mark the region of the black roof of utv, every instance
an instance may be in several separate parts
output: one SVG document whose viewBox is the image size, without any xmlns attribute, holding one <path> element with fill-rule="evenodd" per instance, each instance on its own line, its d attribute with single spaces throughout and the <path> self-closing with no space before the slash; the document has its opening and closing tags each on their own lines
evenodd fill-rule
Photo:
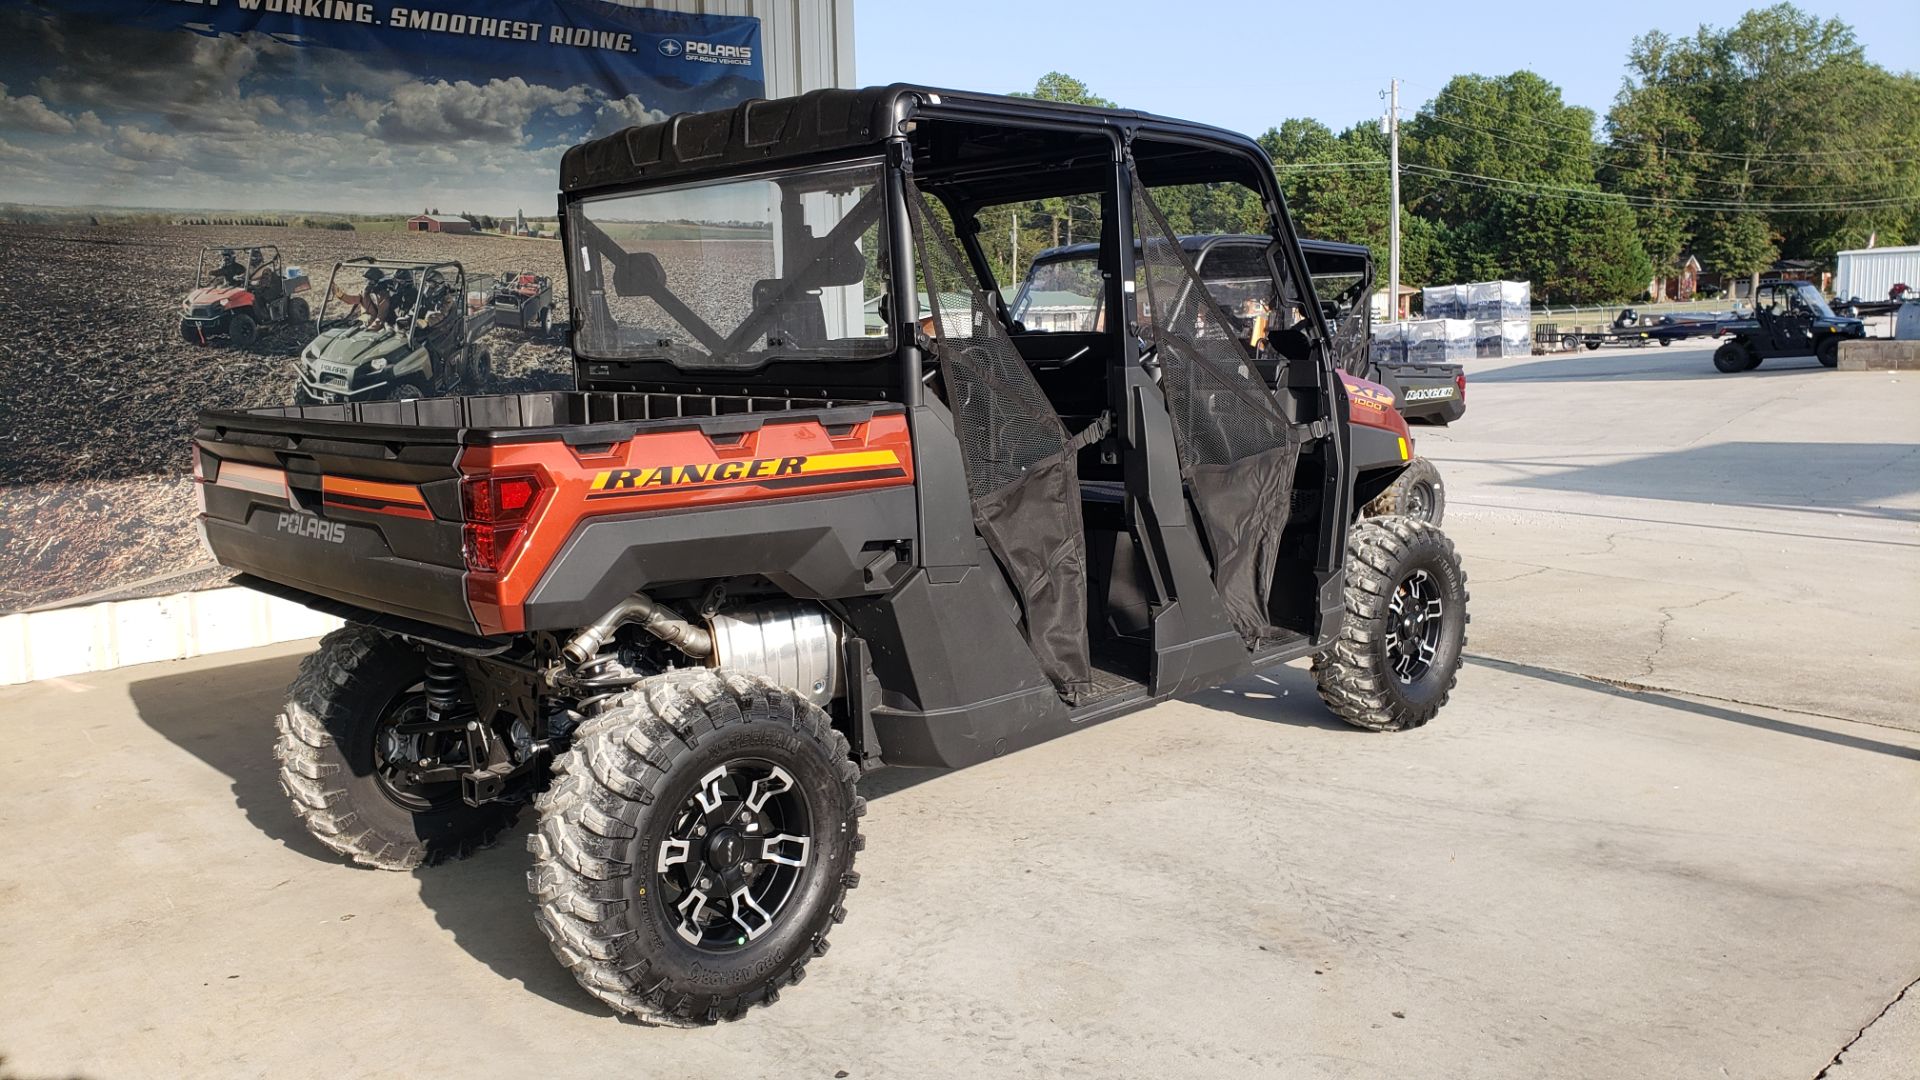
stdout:
<svg viewBox="0 0 1920 1080">
<path fill-rule="evenodd" d="M 561 187 L 567 194 L 697 174 L 732 171 L 757 164 L 785 164 L 817 156 L 828 157 L 863 148 L 877 149 L 920 109 L 937 105 L 942 113 L 981 122 L 1032 120 L 1084 129 L 1149 130 L 1259 151 L 1256 143 L 1237 133 L 1147 113 L 900 84 L 854 90 L 824 89 L 782 99 L 753 99 L 727 109 L 679 114 L 659 122 L 632 127 L 568 149 L 562 160 Z"/>
</svg>

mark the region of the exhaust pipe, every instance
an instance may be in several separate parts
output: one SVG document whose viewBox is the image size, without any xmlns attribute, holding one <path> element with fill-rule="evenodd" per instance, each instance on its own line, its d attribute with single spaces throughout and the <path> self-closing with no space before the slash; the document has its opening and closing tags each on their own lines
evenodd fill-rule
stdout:
<svg viewBox="0 0 1920 1080">
<path fill-rule="evenodd" d="M 713 637 L 708 631 L 694 625 L 669 609 L 657 604 L 644 594 L 636 593 L 613 608 L 582 630 L 563 647 L 562 652 L 566 659 L 578 666 L 596 655 L 605 642 L 621 626 L 629 622 L 638 622 L 643 629 L 693 657 L 704 658 L 713 652 Z"/>
</svg>

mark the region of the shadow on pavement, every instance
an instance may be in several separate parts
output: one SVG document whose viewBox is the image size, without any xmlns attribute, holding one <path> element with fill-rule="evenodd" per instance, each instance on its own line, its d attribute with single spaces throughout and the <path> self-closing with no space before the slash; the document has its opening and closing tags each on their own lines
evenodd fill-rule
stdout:
<svg viewBox="0 0 1920 1080">
<path fill-rule="evenodd" d="M 129 691 L 141 720 L 162 736 L 228 777 L 236 806 L 266 837 L 324 863 L 346 867 L 347 861 L 313 839 L 296 817 L 279 785 L 274 754 L 274 719 L 303 658 L 290 655 L 134 682 Z M 499 976 L 557 1004 L 591 1015 L 610 1016 L 613 1012 L 580 989 L 566 969 L 555 960 L 534 921 L 525 878 L 531 862 L 524 843 L 535 817 L 530 807 L 495 846 L 460 861 L 413 871 L 422 902 L 460 947 Z M 881 769 L 862 779 L 859 791 L 869 799 L 878 799 L 942 775 L 943 769 Z"/>
<path fill-rule="evenodd" d="M 1905 759 L 1920 760 L 1920 749 L 1754 714 L 1707 702 L 1692 700 L 1656 690 L 1643 690 L 1620 686 L 1603 680 L 1529 665 L 1469 654 L 1466 662 L 1511 674 L 1578 689 L 1642 701 L 1665 708 L 1832 744 Z"/>
<path fill-rule="evenodd" d="M 1825 371 L 1814 357 L 1768 359 L 1760 368 L 1737 374 L 1720 373 L 1712 364 L 1711 355 L 1713 346 L 1682 348 L 1677 346 L 1655 354 L 1610 355 L 1608 350 L 1545 357 L 1529 362 L 1493 370 L 1469 372 L 1469 385 L 1508 383 L 1628 381 L 1675 381 L 1705 379 L 1751 379 L 1781 377 L 1808 377 L 1810 373 Z"/>
<path fill-rule="evenodd" d="M 1896 467 L 1920 450 L 1920 444 L 1903 443 L 1767 442 L 1727 442 L 1685 448 L 1619 461 L 1582 465 L 1559 459 L 1478 458 L 1475 464 L 1544 470 L 1540 475 L 1497 481 L 1497 486 L 1768 509 L 1843 510 L 1855 515 L 1900 521 L 1920 520 L 1920 511 L 1888 507 L 1884 503 L 1920 491 L 1920 467 Z"/>
<path fill-rule="evenodd" d="M 1183 699 L 1196 705 L 1257 720 L 1299 727 L 1317 728 L 1357 734 L 1369 734 L 1340 720 L 1331 713 L 1319 697 L 1313 678 L 1306 669 L 1283 664 L 1213 689 L 1198 692 Z"/>
</svg>

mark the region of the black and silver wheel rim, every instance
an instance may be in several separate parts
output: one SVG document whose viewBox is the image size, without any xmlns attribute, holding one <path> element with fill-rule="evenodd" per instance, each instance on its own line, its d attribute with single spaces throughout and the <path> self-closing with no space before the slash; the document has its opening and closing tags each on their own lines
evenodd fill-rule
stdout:
<svg viewBox="0 0 1920 1080">
<path fill-rule="evenodd" d="M 1432 670 L 1441 639 L 1445 617 L 1445 607 L 1439 583 L 1427 570 L 1421 569 L 1413 572 L 1397 586 L 1387 611 L 1387 629 L 1384 642 L 1389 670 L 1403 683 L 1414 683 Z"/>
<path fill-rule="evenodd" d="M 1412 484 L 1407 493 L 1407 516 L 1422 521 L 1431 521 L 1434 507 L 1434 493 L 1431 485 L 1424 482 Z"/>
<path fill-rule="evenodd" d="M 813 851 L 811 807 L 794 777 L 782 766 L 758 759 L 739 759 L 714 768 L 701 778 L 698 789 L 675 810 L 654 859 L 655 895 L 664 906 L 668 922 L 683 941 L 704 951 L 725 952 L 745 947 L 772 929 L 795 899 Z"/>
<path fill-rule="evenodd" d="M 422 772 L 464 762 L 466 755 L 465 735 L 459 728 L 432 720 L 422 685 L 416 685 L 395 698 L 376 727 L 373 738 L 373 781 L 384 796 L 399 807 L 415 814 L 444 810 L 462 800 L 459 780 L 429 781 L 422 779 Z"/>
</svg>

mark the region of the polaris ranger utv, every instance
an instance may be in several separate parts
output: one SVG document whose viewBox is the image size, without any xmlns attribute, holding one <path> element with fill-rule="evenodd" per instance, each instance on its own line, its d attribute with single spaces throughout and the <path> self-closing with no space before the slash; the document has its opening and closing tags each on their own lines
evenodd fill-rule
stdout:
<svg viewBox="0 0 1920 1080">
<path fill-rule="evenodd" d="M 1372 354 L 1371 313 L 1367 305 L 1373 281 L 1373 264 L 1367 247 L 1301 237 L 1300 244 L 1321 312 L 1332 335 L 1331 347 L 1350 396 L 1367 398 L 1386 393 L 1403 419 L 1449 423 L 1465 415 L 1465 369 L 1459 364 L 1410 361 L 1383 363 Z M 1272 239 L 1249 235 L 1214 234 L 1179 236 L 1179 243 L 1214 302 L 1255 354 L 1255 363 L 1270 384 L 1285 370 L 1276 352 L 1256 348 L 1275 319 L 1300 317 L 1278 311 L 1266 255 Z M 1100 244 L 1084 243 L 1051 248 L 1036 256 L 1012 304 L 1011 316 L 1021 332 L 1087 331 L 1105 324 L 1099 293 Z M 1444 515 L 1444 486 L 1437 468 L 1427 458 L 1415 457 L 1394 483 L 1368 503 L 1363 512 L 1370 515 L 1399 514 L 1439 525 Z"/>
<path fill-rule="evenodd" d="M 445 394 L 458 389 L 482 390 L 491 379 L 491 354 L 478 340 L 494 324 L 491 306 L 469 301 L 467 274 L 459 263 L 389 261 L 363 256 L 337 263 L 330 275 L 317 318 L 318 335 L 302 352 L 292 398 L 294 404 L 414 399 Z M 491 282 L 481 281 L 482 296 L 490 294 Z M 349 282 L 360 291 L 348 292 Z"/>
<path fill-rule="evenodd" d="M 1389 400 L 1348 395 L 1274 176 L 1256 143 L 1225 131 L 1137 113 L 898 86 L 813 93 L 632 128 L 566 152 L 560 182 L 578 391 L 204 412 L 194 432 L 201 522 L 215 555 L 255 587 L 346 618 L 305 663 L 278 722 L 281 777 L 299 815 L 323 843 L 365 865 L 406 870 L 491 843 L 531 801 L 539 811 L 528 878 L 540 929 L 589 994 L 652 1022 L 706 1024 L 772 1001 L 826 945 L 858 875 L 861 771 L 887 764 L 961 767 L 1302 657 L 1334 714 L 1365 729 L 1403 730 L 1432 720 L 1453 688 L 1466 630 L 1466 582 L 1452 545 L 1430 524 L 1356 514 L 1406 466 L 1411 440 Z M 1007 317 L 976 234 L 979 211 L 1010 202 L 1090 193 L 1099 201 L 1106 326 L 1072 334 L 1020 332 Z M 1268 272 L 1276 295 L 1303 315 L 1247 348 L 1198 280 L 1157 205 L 1167 185 L 1243 184 L 1269 212 Z M 1282 368 L 1275 389 L 1254 368 L 1268 352 Z"/>
<path fill-rule="evenodd" d="M 185 342 L 207 346 L 223 336 L 238 349 L 252 346 L 263 331 L 280 325 L 305 323 L 311 315 L 304 295 L 310 287 L 308 276 L 297 268 L 284 268 L 276 245 L 242 246 L 218 245 L 200 249 L 194 277 L 180 308 L 179 334 Z M 242 263 L 237 255 L 239 250 L 247 251 L 247 261 Z"/>
<path fill-rule="evenodd" d="M 1760 284 L 1750 316 L 1719 322 L 1717 332 L 1730 338 L 1713 353 L 1713 364 L 1721 373 L 1739 373 L 1757 368 L 1766 358 L 1815 356 L 1824 367 L 1837 367 L 1840 341 L 1866 337 L 1863 320 L 1835 315 L 1815 285 L 1804 281 L 1773 281 Z"/>
</svg>

